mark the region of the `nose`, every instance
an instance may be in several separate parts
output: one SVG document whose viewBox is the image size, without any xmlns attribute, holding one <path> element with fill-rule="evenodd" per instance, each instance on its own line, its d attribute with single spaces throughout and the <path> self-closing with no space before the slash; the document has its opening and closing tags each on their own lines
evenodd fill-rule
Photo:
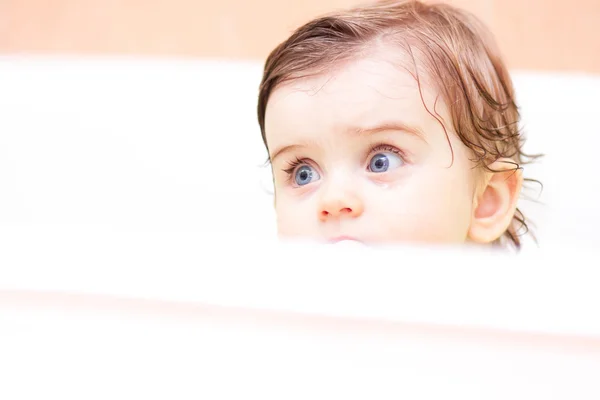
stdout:
<svg viewBox="0 0 600 400">
<path fill-rule="evenodd" d="M 320 200 L 319 209 L 319 219 L 324 222 L 331 219 L 347 217 L 348 218 L 355 218 L 360 216 L 364 210 L 364 206 L 362 200 L 355 194 L 349 192 L 329 190 Z"/>
</svg>

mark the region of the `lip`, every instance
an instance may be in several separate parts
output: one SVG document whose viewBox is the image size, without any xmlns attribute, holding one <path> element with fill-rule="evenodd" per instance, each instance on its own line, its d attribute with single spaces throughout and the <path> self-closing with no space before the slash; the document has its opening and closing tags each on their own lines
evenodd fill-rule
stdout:
<svg viewBox="0 0 600 400">
<path fill-rule="evenodd" d="M 354 242 L 361 243 L 363 242 L 358 239 L 350 236 L 337 236 L 339 237 L 335 237 L 328 240 L 328 244 L 329 243 L 333 244 L 345 241 L 348 242 Z"/>
</svg>

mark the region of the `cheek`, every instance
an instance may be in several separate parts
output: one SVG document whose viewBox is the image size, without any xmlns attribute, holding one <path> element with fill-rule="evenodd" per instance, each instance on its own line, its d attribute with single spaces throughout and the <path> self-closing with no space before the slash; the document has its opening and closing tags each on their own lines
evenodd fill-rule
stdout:
<svg viewBox="0 0 600 400">
<path fill-rule="evenodd" d="M 277 228 L 279 236 L 301 236 L 311 232 L 312 224 L 312 219 L 306 217 L 311 214 L 313 209 L 309 201 L 299 201 L 282 196 L 281 196 L 276 199 L 275 207 L 277 222 Z"/>
<path fill-rule="evenodd" d="M 411 177 L 409 182 L 393 188 L 382 190 L 380 196 L 373 196 L 372 212 L 378 212 L 377 218 L 386 228 L 382 234 L 393 240 L 403 240 L 435 242 L 464 241 L 470 224 L 471 208 L 471 198 L 468 180 L 463 177 L 453 176 L 447 172 L 429 171 L 424 171 Z"/>
</svg>

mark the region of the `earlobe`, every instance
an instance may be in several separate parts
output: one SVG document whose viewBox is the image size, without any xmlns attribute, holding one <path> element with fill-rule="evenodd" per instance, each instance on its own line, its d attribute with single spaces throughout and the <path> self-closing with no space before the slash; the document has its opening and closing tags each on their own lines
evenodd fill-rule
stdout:
<svg viewBox="0 0 600 400">
<path fill-rule="evenodd" d="M 474 202 L 475 206 L 473 212 L 471 224 L 468 234 L 470 240 L 479 243 L 490 243 L 501 237 L 509 227 L 515 214 L 523 180 L 521 169 L 511 159 L 501 159 L 489 165 L 489 171 L 486 171 L 483 186 Z"/>
</svg>

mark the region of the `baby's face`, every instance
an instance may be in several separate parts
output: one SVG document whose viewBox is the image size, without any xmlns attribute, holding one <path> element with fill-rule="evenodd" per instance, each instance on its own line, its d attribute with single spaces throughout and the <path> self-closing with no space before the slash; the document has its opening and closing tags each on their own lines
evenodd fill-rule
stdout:
<svg viewBox="0 0 600 400">
<path fill-rule="evenodd" d="M 271 94 L 266 114 L 265 127 L 274 176 L 277 223 L 280 236 L 331 241 L 349 238 L 367 243 L 381 243 L 406 241 L 434 243 L 458 243 L 466 241 L 473 213 L 477 172 L 469 158 L 471 154 L 454 133 L 448 112 L 440 97 L 433 109 L 437 93 L 422 83 L 422 99 L 416 81 L 408 72 L 383 59 L 373 57 L 352 62 L 328 75 L 296 81 L 279 87 Z M 432 113 L 445 122 L 448 137 L 437 119 L 426 110 L 423 100 Z"/>
</svg>

